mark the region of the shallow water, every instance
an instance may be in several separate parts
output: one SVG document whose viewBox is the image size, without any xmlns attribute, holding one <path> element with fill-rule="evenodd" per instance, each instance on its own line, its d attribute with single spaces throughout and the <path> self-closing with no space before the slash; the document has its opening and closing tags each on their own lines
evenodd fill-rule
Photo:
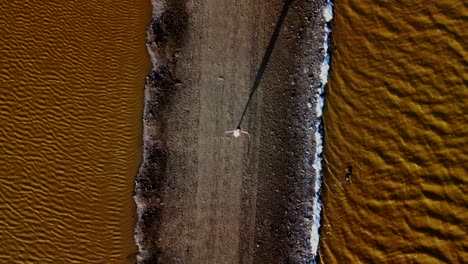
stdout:
<svg viewBox="0 0 468 264">
<path fill-rule="evenodd" d="M 320 252 L 322 263 L 461 263 L 468 258 L 466 251 L 467 189 L 468 139 L 467 112 L 465 108 L 468 104 L 466 34 L 467 10 L 462 1 L 428 1 L 344 0 L 335 2 L 335 12 L 332 32 L 334 46 L 330 78 L 326 91 L 325 120 L 325 171 L 323 188 L 324 214 L 322 223 Z M 350 168 L 352 174 L 345 179 Z"/>
<path fill-rule="evenodd" d="M 134 203 L 132 197 L 134 178 L 140 161 L 142 96 L 145 78 L 151 67 L 145 45 L 146 29 L 151 17 L 150 1 L 104 1 L 77 2 L 49 1 L 3 1 L 0 5 L 2 12 L 0 19 L 0 136 L 0 215 L 1 263 L 127 263 L 136 250 L 133 237 L 133 225 Z"/>
</svg>

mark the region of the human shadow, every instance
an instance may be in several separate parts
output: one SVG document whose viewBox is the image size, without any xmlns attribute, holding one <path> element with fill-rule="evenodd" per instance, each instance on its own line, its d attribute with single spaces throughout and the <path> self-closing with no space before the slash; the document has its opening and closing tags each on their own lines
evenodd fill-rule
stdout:
<svg viewBox="0 0 468 264">
<path fill-rule="evenodd" d="M 278 39 L 281 28 L 289 9 L 291 5 L 294 0 L 285 0 L 282 10 L 277 22 L 273 33 L 271 37 L 268 45 L 266 49 L 261 63 L 256 75 L 249 97 L 247 102 L 245 106 L 239 122 L 236 129 L 240 129 L 244 118 L 247 112 L 249 106 L 260 84 L 267 66 L 268 64 L 276 43 Z"/>
</svg>

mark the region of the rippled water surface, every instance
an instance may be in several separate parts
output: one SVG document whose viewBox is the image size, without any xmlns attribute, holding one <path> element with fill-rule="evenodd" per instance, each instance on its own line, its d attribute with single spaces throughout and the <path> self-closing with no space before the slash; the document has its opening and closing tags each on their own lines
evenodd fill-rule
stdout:
<svg viewBox="0 0 468 264">
<path fill-rule="evenodd" d="M 467 220 L 468 117 L 466 108 L 468 104 L 467 73 L 467 2 L 452 0 L 431 1 L 341 0 L 336 2 L 333 27 L 334 45 L 331 78 L 326 92 L 325 133 L 324 217 L 320 252 L 323 263 L 464 263 L 467 259 Z M 347 182 L 345 178 L 348 171 L 352 172 Z"/>
<path fill-rule="evenodd" d="M 134 177 L 140 161 L 142 93 L 145 78 L 150 68 L 149 61 L 145 46 L 145 29 L 151 18 L 150 1 L 111 1 L 107 0 L 77 1 L 0 1 L 0 175 L 0 263 L 126 263 L 135 249 L 133 237 L 133 221 L 134 205 L 132 196 Z"/>
</svg>

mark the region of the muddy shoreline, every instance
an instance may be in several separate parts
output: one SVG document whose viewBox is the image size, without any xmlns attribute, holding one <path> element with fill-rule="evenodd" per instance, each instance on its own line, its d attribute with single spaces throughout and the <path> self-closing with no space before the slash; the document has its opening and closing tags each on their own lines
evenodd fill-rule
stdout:
<svg viewBox="0 0 468 264">
<path fill-rule="evenodd" d="M 279 15 L 284 5 L 284 1 L 237 1 L 222 3 L 211 1 L 200 2 L 180 0 L 167 0 L 164 6 L 154 6 L 154 19 L 148 31 L 147 45 L 153 61 L 153 70 L 147 79 L 145 91 L 143 163 L 136 178 L 135 195 L 139 218 L 134 235 L 140 250 L 137 256 L 138 263 L 307 263 L 313 258 L 309 241 L 313 219 L 314 173 L 313 167 L 316 93 L 320 84 L 320 66 L 324 58 L 323 48 L 324 24 L 322 13 L 326 1 L 292 1 L 258 91 L 249 107 L 243 128 L 251 133 L 251 138 L 227 138 L 223 132 L 233 129 L 239 118 Z"/>
</svg>

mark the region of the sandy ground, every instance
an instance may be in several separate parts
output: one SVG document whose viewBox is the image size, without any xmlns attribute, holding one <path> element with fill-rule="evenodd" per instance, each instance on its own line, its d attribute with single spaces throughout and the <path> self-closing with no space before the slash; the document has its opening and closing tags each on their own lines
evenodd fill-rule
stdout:
<svg viewBox="0 0 468 264">
<path fill-rule="evenodd" d="M 140 263 L 304 263 L 312 257 L 309 246 L 313 187 L 313 172 L 310 158 L 313 154 L 312 130 L 314 117 L 308 103 L 314 104 L 314 90 L 319 84 L 319 67 L 323 57 L 322 53 L 323 25 L 321 12 L 324 1 L 295 1 L 290 5 L 261 84 L 250 106 L 242 127 L 250 133 L 250 137 L 233 138 L 225 136 L 225 131 L 234 129 L 237 125 L 264 54 L 284 5 L 284 1 L 220 0 L 193 1 L 167 0 L 162 15 L 153 22 L 148 44 L 154 55 L 155 70 L 148 78 L 146 90 L 144 162 L 137 177 L 135 193 L 141 215 L 136 232 L 141 249 L 138 258 Z"/>
</svg>

